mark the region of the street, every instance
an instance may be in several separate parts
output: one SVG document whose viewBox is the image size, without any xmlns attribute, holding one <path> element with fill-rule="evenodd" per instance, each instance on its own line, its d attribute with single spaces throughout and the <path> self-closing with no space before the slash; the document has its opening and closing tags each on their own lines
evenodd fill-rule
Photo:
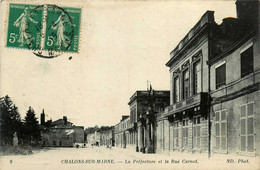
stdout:
<svg viewBox="0 0 260 170">
<path fill-rule="evenodd" d="M 92 147 L 91 146 L 84 148 L 49 148 L 45 150 L 39 151 L 35 151 L 33 155 L 7 156 L 1 157 L 0 161 L 0 170 L 13 169 L 71 169 L 140 169 L 160 169 L 164 168 L 169 169 L 220 169 L 220 167 L 224 167 L 227 169 L 234 169 L 234 166 L 237 166 L 237 169 L 255 169 L 254 166 L 256 166 L 256 160 L 250 159 L 248 163 L 241 163 L 237 163 L 238 158 L 234 158 L 235 162 L 231 163 L 226 163 L 227 159 L 220 159 L 208 160 L 207 157 L 203 157 L 196 155 L 186 154 L 175 156 L 164 154 L 144 154 L 140 153 L 130 150 L 119 148 L 114 148 L 110 149 L 105 147 Z"/>
</svg>

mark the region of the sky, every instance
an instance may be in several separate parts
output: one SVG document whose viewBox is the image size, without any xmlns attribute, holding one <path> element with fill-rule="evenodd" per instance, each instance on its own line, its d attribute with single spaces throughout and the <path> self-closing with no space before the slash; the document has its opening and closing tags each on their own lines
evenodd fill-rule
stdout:
<svg viewBox="0 0 260 170">
<path fill-rule="evenodd" d="M 50 117 L 53 121 L 66 116 L 73 124 L 87 127 L 96 125 L 101 126 L 106 125 L 110 126 L 119 123 L 122 115 L 129 115 L 129 107 L 127 103 L 136 90 L 147 90 L 147 80 L 151 81 L 152 87 L 156 90 L 169 90 L 170 84 L 169 70 L 165 65 L 170 58 L 170 53 L 207 10 L 215 10 L 215 20 L 219 25 L 224 17 L 236 17 L 235 1 L 135 1 L 131 2 L 127 1 L 95 2 L 90 1 L 83 3 L 76 2 L 74 3 L 57 3 L 58 6 L 73 6 L 82 8 L 81 29 L 80 33 L 79 54 L 70 54 L 66 53 L 54 59 L 46 59 L 37 57 L 29 50 L 5 48 L 6 35 L 1 35 L 0 69 L 0 96 L 9 95 L 18 108 L 23 119 L 30 105 L 34 109 L 38 118 L 44 107 L 47 121 Z M 1 15 L 1 31 L 6 34 L 8 15 L 7 16 L 8 2 L 2 2 Z"/>
</svg>

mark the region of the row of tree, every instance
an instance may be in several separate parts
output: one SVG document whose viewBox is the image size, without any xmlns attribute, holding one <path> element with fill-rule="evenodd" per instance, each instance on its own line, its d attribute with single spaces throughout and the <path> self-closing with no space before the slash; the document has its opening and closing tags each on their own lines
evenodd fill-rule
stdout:
<svg viewBox="0 0 260 170">
<path fill-rule="evenodd" d="M 28 110 L 24 119 L 22 119 L 17 106 L 12 102 L 11 98 L 8 95 L 0 99 L 0 139 L 1 145 L 12 145 L 14 133 L 16 132 L 18 137 L 19 144 L 26 145 L 30 145 L 37 144 L 40 140 L 40 132 L 39 123 L 37 119 L 34 111 L 32 107 L 30 106 Z"/>
</svg>

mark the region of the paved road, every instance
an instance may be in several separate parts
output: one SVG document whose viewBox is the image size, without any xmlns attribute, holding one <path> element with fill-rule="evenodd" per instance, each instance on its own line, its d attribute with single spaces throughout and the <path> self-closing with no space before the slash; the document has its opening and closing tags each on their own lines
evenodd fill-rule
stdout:
<svg viewBox="0 0 260 170">
<path fill-rule="evenodd" d="M 256 163 L 253 159 L 249 159 L 250 163 L 245 163 L 241 164 L 235 163 L 226 163 L 226 159 L 217 159 L 208 161 L 206 157 L 201 157 L 194 155 L 183 155 L 173 156 L 158 154 L 146 154 L 138 153 L 132 150 L 123 149 L 119 148 L 113 148 L 111 149 L 103 147 L 89 147 L 85 148 L 51 148 L 48 150 L 37 152 L 31 155 L 15 156 L 6 156 L 0 158 L 0 170 L 13 169 L 24 169 L 28 170 L 41 169 L 59 170 L 68 169 L 70 170 L 75 169 L 122 169 L 136 169 L 134 170 L 143 169 L 158 169 L 162 170 L 167 169 L 220 169 L 221 166 L 225 166 L 225 169 L 255 169 Z M 237 162 L 237 157 L 233 159 Z"/>
</svg>

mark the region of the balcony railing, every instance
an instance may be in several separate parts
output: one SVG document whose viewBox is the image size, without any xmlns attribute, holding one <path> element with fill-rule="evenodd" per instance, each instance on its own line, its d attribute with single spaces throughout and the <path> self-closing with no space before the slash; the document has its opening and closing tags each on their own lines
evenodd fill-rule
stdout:
<svg viewBox="0 0 260 170">
<path fill-rule="evenodd" d="M 198 106 L 206 106 L 208 101 L 208 93 L 201 92 L 188 98 L 177 103 L 175 103 L 165 108 L 165 110 L 163 114 L 168 116 L 169 115 L 175 113 L 180 112 L 193 107 Z"/>
</svg>

